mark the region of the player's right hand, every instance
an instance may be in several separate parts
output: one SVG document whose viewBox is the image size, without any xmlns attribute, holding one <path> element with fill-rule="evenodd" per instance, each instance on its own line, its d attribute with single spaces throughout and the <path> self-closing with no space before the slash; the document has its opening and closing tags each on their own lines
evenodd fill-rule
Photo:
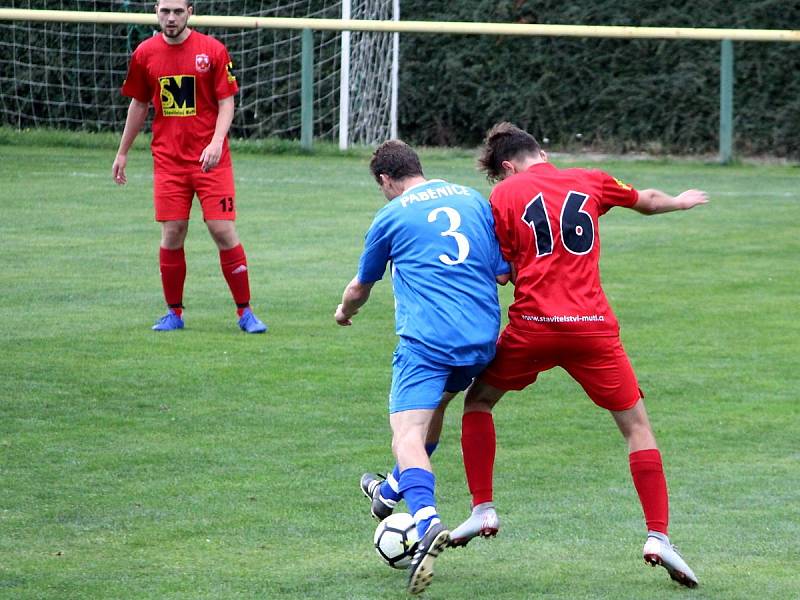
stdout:
<svg viewBox="0 0 800 600">
<path fill-rule="evenodd" d="M 119 185 L 124 185 L 127 181 L 125 170 L 127 161 L 127 156 L 118 154 L 115 158 L 112 168 L 112 179 Z"/>
<path fill-rule="evenodd" d="M 683 192 L 676 197 L 675 200 L 678 206 L 685 210 L 690 209 L 698 205 L 709 203 L 707 192 L 695 189 L 691 189 Z"/>
</svg>

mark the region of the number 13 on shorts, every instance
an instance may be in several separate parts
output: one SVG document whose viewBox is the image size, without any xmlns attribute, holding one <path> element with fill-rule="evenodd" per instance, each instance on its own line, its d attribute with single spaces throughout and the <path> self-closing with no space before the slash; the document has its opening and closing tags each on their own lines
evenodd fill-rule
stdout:
<svg viewBox="0 0 800 600">
<path fill-rule="evenodd" d="M 220 198 L 219 202 L 220 212 L 234 212 L 235 208 L 234 201 L 234 197 L 225 197 L 221 199 Z"/>
</svg>

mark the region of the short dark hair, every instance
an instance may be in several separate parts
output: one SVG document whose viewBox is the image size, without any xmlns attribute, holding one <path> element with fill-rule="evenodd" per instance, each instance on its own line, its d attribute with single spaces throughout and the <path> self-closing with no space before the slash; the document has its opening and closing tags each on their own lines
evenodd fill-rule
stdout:
<svg viewBox="0 0 800 600">
<path fill-rule="evenodd" d="M 193 0 L 184 0 L 187 8 L 189 8 L 193 7 Z M 160 0 L 156 0 L 156 5 L 157 7 L 160 3 Z"/>
<path fill-rule="evenodd" d="M 478 162 L 478 169 L 486 173 L 487 179 L 492 182 L 499 180 L 503 173 L 502 162 L 522 158 L 528 156 L 535 156 L 541 151 L 541 147 L 535 138 L 530 134 L 509 122 L 502 122 L 495 125 L 487 132 Z"/>
<path fill-rule="evenodd" d="M 394 180 L 399 180 L 415 176 L 424 176 L 418 154 L 408 145 L 400 140 L 389 140 L 376 147 L 370 162 L 370 171 L 380 185 L 380 175 L 383 174 Z"/>
</svg>

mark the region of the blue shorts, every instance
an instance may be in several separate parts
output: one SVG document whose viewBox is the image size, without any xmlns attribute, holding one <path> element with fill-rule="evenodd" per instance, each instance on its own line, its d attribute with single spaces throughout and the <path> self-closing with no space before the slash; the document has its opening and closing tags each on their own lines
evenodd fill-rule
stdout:
<svg viewBox="0 0 800 600">
<path fill-rule="evenodd" d="M 392 385 L 389 400 L 389 413 L 418 409 L 434 409 L 438 407 L 443 392 L 459 392 L 467 389 L 474 378 L 486 368 L 488 361 L 473 365 L 457 366 L 443 365 L 424 358 L 402 346 L 398 346 L 393 355 Z"/>
</svg>

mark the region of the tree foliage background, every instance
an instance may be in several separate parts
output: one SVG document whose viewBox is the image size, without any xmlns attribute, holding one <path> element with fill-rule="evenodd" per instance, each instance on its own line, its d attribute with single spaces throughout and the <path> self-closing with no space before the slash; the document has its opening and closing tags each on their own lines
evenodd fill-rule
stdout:
<svg viewBox="0 0 800 600">
<path fill-rule="evenodd" d="M 498 120 L 510 120 L 557 147 L 580 145 L 602 150 L 625 151 L 713 152 L 718 148 L 720 43 L 703 41 L 602 39 L 431 35 L 401 35 L 401 134 L 411 142 L 438 145 L 472 145 L 478 143 L 487 129 Z M 770 29 L 800 29 L 800 3 L 790 0 L 671 0 L 584 0 L 566 3 L 560 0 L 404 0 L 401 7 L 403 19 L 421 20 L 638 26 L 708 27 Z M 800 43 L 739 42 L 734 44 L 735 87 L 734 91 L 735 141 L 738 152 L 800 157 Z"/>
<path fill-rule="evenodd" d="M 563 149 L 585 148 L 615 152 L 642 151 L 687 154 L 715 152 L 718 146 L 720 42 L 707 41 L 597 39 L 418 34 L 402 34 L 401 43 L 400 135 L 415 144 L 472 146 L 480 142 L 486 130 L 498 120 L 510 120 L 534 133 L 547 147 Z M 148 27 L 47 24 L 17 28 L 0 22 L 0 118 L 18 128 L 46 125 L 72 129 L 121 130 L 127 104 L 118 92 L 132 47 L 153 32 Z M 401 0 L 401 15 L 404 20 L 780 29 L 800 29 L 800 3 L 795 0 L 599 0 Z M 736 42 L 735 47 L 734 133 L 737 153 L 800 158 L 800 43 Z M 243 88 L 232 134 L 239 137 L 299 136 L 299 46 L 290 42 L 287 31 L 210 31 L 227 43 L 240 72 L 240 82 L 268 81 L 272 91 Z M 272 16 L 297 16 L 294 2 L 266 2 L 262 0 L 217 0 L 195 3 L 198 14 L 268 14 Z M 11 7 L 58 9 L 151 12 L 152 0 L 99 1 L 95 0 L 10 0 Z M 315 95 L 337 102 L 335 71 L 339 66 L 336 41 L 315 57 Z M 315 122 L 315 133 L 337 131 L 334 105 Z M 309 0 L 307 9 L 318 16 L 335 4 L 332 0 Z M 275 62 L 278 51 L 294 58 L 287 62 Z M 335 34 L 316 32 L 317 39 Z M 253 127 L 257 115 L 264 126 Z"/>
</svg>

